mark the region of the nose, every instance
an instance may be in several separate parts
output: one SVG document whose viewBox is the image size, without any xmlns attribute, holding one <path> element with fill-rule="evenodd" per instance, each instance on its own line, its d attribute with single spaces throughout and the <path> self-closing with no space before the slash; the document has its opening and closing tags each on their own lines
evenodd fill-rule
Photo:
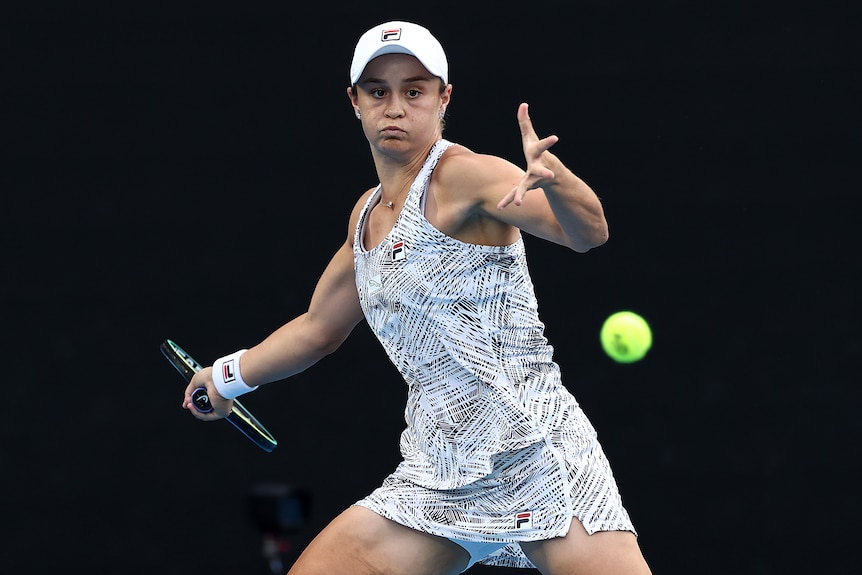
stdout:
<svg viewBox="0 0 862 575">
<path fill-rule="evenodd" d="M 395 118 L 403 116 L 403 112 L 404 108 L 403 104 L 397 96 L 393 96 L 389 101 L 387 108 L 385 113 L 388 118 Z"/>
</svg>

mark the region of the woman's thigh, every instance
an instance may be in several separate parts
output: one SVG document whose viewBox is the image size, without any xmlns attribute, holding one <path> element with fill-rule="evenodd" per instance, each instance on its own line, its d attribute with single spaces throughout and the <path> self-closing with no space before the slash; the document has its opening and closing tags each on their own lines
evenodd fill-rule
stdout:
<svg viewBox="0 0 862 575">
<path fill-rule="evenodd" d="M 364 507 L 352 506 L 342 513 L 320 532 L 303 552 L 289 571 L 289 575 L 378 575 L 396 573 L 410 573 L 416 575 L 457 575 L 467 566 L 469 556 L 463 548 L 447 539 L 419 532 L 382 517 Z"/>
<path fill-rule="evenodd" d="M 650 575 L 651 572 L 642 554 L 635 535 L 627 531 L 614 531 L 598 532 L 590 536 L 579 521 L 573 520 L 569 532 L 566 536 L 547 540 L 521 543 L 523 551 L 543 575 Z"/>
</svg>

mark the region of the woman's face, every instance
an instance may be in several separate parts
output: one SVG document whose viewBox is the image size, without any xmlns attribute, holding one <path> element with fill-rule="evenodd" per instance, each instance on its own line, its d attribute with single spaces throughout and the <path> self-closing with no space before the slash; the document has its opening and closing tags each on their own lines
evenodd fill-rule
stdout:
<svg viewBox="0 0 862 575">
<path fill-rule="evenodd" d="M 441 115 L 449 101 L 451 86 L 447 86 L 441 95 L 440 78 L 430 74 L 415 57 L 404 54 L 387 54 L 374 59 L 367 65 L 357 84 L 357 88 L 351 99 L 354 106 L 360 111 L 364 133 L 373 147 L 394 151 L 417 146 L 422 147 L 434 142 L 441 136 Z"/>
</svg>

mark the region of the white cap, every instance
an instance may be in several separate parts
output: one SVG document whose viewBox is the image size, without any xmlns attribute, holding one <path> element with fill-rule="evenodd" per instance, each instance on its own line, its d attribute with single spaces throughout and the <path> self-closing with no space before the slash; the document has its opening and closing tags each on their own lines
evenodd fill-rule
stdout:
<svg viewBox="0 0 862 575">
<path fill-rule="evenodd" d="M 438 40 L 425 28 L 419 25 L 402 21 L 391 21 L 372 28 L 363 34 L 356 45 L 350 71 L 351 84 L 355 84 L 370 61 L 378 56 L 395 53 L 408 54 L 417 58 L 430 73 L 441 78 L 444 83 L 448 83 L 448 62 L 444 51 Z"/>
</svg>

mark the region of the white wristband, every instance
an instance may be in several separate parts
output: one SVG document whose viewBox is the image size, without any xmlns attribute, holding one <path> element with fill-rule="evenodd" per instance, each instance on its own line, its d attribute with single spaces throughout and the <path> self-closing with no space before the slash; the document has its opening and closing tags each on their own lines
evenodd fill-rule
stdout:
<svg viewBox="0 0 862 575">
<path fill-rule="evenodd" d="M 255 390 L 258 386 L 252 387 L 248 386 L 242 379 L 240 371 L 240 358 L 247 350 L 243 349 L 217 360 L 213 363 L 212 374 L 214 385 L 221 396 L 226 399 L 232 399 Z"/>
</svg>

